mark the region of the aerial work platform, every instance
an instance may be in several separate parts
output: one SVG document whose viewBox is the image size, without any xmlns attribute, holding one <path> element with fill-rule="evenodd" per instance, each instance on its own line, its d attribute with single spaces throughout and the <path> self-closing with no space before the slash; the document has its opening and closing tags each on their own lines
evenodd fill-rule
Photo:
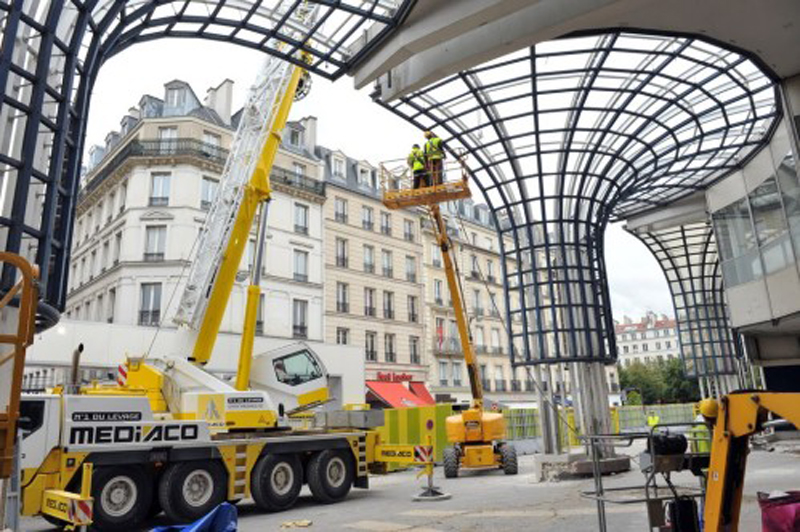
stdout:
<svg viewBox="0 0 800 532">
<path fill-rule="evenodd" d="M 442 170 L 441 183 L 430 185 L 424 184 L 414 189 L 413 177 L 404 160 L 388 161 L 380 165 L 380 170 L 383 194 L 383 204 L 390 209 L 399 209 L 416 206 L 429 206 L 459 199 L 472 197 L 468 182 L 468 173 L 462 156 L 451 162 L 445 162 Z M 448 173 L 452 175 L 458 173 L 458 178 L 448 180 Z M 394 164 L 394 168 L 389 167 Z"/>
</svg>

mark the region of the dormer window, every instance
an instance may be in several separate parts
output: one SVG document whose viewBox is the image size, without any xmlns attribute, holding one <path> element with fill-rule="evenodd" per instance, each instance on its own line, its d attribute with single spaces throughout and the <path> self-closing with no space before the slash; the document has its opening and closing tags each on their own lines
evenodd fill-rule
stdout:
<svg viewBox="0 0 800 532">
<path fill-rule="evenodd" d="M 302 137 L 302 133 L 298 130 L 297 130 L 292 129 L 290 133 L 290 144 L 297 147 L 301 146 L 303 141 Z"/>
<path fill-rule="evenodd" d="M 359 168 L 359 184 L 369 186 L 370 182 L 370 172 L 368 169 L 364 168 Z"/>
<path fill-rule="evenodd" d="M 340 177 L 344 177 L 345 172 L 344 171 L 344 160 L 337 158 L 333 158 L 333 172 L 334 176 Z"/>
<path fill-rule="evenodd" d="M 176 107 L 180 105 L 182 100 L 182 89 L 178 88 L 168 88 L 166 92 L 166 101 L 167 105 L 172 107 Z"/>
</svg>

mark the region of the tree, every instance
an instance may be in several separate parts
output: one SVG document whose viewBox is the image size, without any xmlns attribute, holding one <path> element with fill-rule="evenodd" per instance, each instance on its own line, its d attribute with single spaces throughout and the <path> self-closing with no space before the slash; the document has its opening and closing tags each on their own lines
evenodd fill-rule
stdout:
<svg viewBox="0 0 800 532">
<path fill-rule="evenodd" d="M 685 374 L 681 361 L 677 359 L 670 359 L 666 361 L 653 362 L 645 364 L 638 361 L 634 361 L 631 365 L 619 368 L 620 384 L 622 389 L 635 388 L 641 392 L 641 399 L 644 404 L 685 402 L 693 402 L 700 399 L 699 388 L 696 379 L 689 379 Z"/>
</svg>

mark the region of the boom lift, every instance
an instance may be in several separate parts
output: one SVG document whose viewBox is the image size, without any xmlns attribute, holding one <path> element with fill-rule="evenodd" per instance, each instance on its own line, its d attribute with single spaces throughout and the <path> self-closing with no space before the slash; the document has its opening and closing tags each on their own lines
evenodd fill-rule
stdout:
<svg viewBox="0 0 800 532">
<path fill-rule="evenodd" d="M 198 250 L 176 318 L 197 333 L 191 356 L 163 356 L 131 358 L 120 369 L 118 384 L 81 387 L 74 381 L 50 394 L 23 397 L 20 408 L 24 451 L 21 458 L 22 515 L 39 515 L 60 526 L 74 527 L 92 524 L 95 530 L 135 530 L 146 517 L 164 511 L 173 522 L 194 521 L 222 502 L 252 497 L 261 510 L 278 511 L 292 507 L 306 483 L 317 501 L 329 503 L 344 499 L 352 486 L 368 488 L 368 467 L 416 455 L 411 445 L 381 445 L 377 433 L 369 429 L 383 424 L 382 412 L 354 411 L 326 417 L 324 426 L 293 430 L 286 419 L 293 410 L 305 410 L 329 399 L 324 365 L 307 344 L 289 346 L 252 359 L 252 352 L 270 188 L 269 177 L 293 98 L 306 90 L 304 70 L 270 55 L 247 104 L 220 182 L 220 189 L 199 238 Z M 257 257 L 252 270 L 235 387 L 204 370 L 212 351 L 256 213 L 260 210 Z M 313 21 L 313 8 L 303 22 Z M 77 351 L 73 364 L 80 364 Z"/>
<path fill-rule="evenodd" d="M 425 207 L 431 219 L 437 245 L 441 251 L 444 268 L 451 297 L 460 341 L 468 374 L 472 398 L 469 408 L 446 419 L 446 429 L 448 440 L 452 445 L 444 450 L 444 471 L 447 478 L 457 477 L 460 468 L 469 469 L 487 469 L 502 468 L 506 474 L 518 474 L 516 450 L 512 445 L 505 442 L 505 421 L 502 413 L 485 411 L 483 392 L 476 358 L 470 332 L 467 314 L 455 263 L 452 254 L 453 246 L 438 203 L 471 197 L 467 172 L 461 157 L 456 163 L 462 172 L 459 180 L 447 182 L 444 175 L 439 184 L 414 189 L 405 171 L 391 170 L 382 165 L 383 203 L 389 210 L 413 207 Z"/>
</svg>

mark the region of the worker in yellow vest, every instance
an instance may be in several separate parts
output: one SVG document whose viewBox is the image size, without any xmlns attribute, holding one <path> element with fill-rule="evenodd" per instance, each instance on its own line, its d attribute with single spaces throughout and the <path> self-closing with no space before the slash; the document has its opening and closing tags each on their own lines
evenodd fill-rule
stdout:
<svg viewBox="0 0 800 532">
<path fill-rule="evenodd" d="M 407 159 L 408 164 L 412 172 L 413 178 L 413 188 L 416 189 L 421 187 L 419 186 L 429 186 L 425 161 L 425 156 L 423 151 L 418 144 L 414 144 L 410 153 Z"/>
<path fill-rule="evenodd" d="M 431 131 L 427 131 L 423 134 L 427 140 L 425 147 L 425 157 L 427 162 L 429 174 L 431 177 L 433 185 L 439 185 L 443 183 L 443 160 L 446 156 L 442 139 L 437 136 Z"/>
<path fill-rule="evenodd" d="M 656 412 L 651 410 L 648 415 L 647 418 L 647 422 L 648 426 L 652 428 L 660 423 L 660 417 Z"/>
</svg>

